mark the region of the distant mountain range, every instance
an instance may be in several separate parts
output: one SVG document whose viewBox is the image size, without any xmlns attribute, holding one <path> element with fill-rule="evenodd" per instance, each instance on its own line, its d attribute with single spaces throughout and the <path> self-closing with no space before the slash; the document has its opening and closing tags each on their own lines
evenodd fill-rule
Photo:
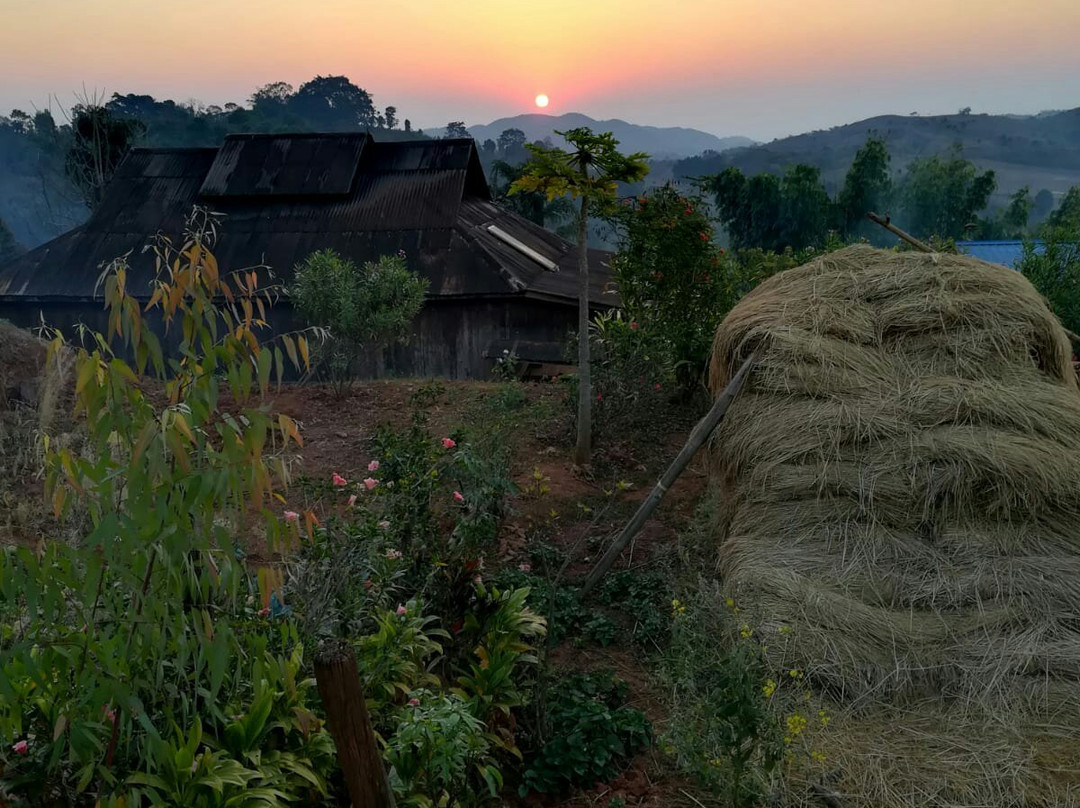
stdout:
<svg viewBox="0 0 1080 808">
<path fill-rule="evenodd" d="M 887 115 L 712 155 L 702 155 L 679 161 L 667 168 L 672 178 L 695 177 L 717 173 L 732 165 L 749 174 L 764 172 L 780 173 L 791 164 L 802 163 L 819 166 L 827 186 L 835 188 L 841 183 L 854 155 L 872 133 L 884 138 L 889 148 L 893 169 L 899 171 L 911 160 L 944 153 L 958 143 L 963 149 L 963 155 L 982 169 L 994 169 L 998 180 L 998 200 L 1026 185 L 1035 193 L 1045 187 L 1058 196 L 1080 182 L 1080 108 L 1031 116 L 972 114 L 933 116 L 909 116 Z"/>
<path fill-rule="evenodd" d="M 581 113 L 568 113 L 563 115 L 527 114 L 499 119 L 489 124 L 469 127 L 469 132 L 480 145 L 487 139 L 496 140 L 503 131 L 514 128 L 523 131 L 530 142 L 550 138 L 556 146 L 564 142 L 554 131 L 587 126 L 597 132 L 612 132 L 619 141 L 621 150 L 629 152 L 644 152 L 656 159 L 669 159 L 698 155 L 704 152 L 721 152 L 734 148 L 752 146 L 756 142 L 746 137 L 721 137 L 692 128 L 643 126 L 616 119 L 597 120 Z"/>
</svg>

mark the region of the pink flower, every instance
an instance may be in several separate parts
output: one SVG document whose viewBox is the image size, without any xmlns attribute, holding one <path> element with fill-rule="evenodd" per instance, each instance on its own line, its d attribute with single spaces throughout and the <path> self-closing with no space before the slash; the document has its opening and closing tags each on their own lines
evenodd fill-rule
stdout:
<svg viewBox="0 0 1080 808">
<path fill-rule="evenodd" d="M 365 479 L 364 479 L 363 483 L 368 491 L 373 490 L 378 484 L 378 480 L 370 477 Z"/>
<path fill-rule="evenodd" d="M 357 495 L 353 494 L 347 499 L 347 504 L 350 508 L 354 506 L 357 500 Z"/>
<path fill-rule="evenodd" d="M 635 331 L 639 329 L 639 324 L 635 321 L 630 323 L 630 328 Z"/>
<path fill-rule="evenodd" d="M 397 607 L 396 614 L 399 616 L 404 616 L 407 614 L 407 610 L 404 605 L 400 605 Z"/>
<path fill-rule="evenodd" d="M 441 442 L 444 449 L 448 450 L 452 449 L 456 447 L 456 442 L 452 439 L 448 437 L 444 437 Z"/>
<path fill-rule="evenodd" d="M 380 466 L 379 460 L 373 460 L 368 464 L 367 468 L 369 471 L 374 472 L 378 470 Z"/>
<path fill-rule="evenodd" d="M 528 562 L 524 562 L 519 565 L 518 569 L 523 572 L 527 573 L 531 572 L 531 566 Z"/>
<path fill-rule="evenodd" d="M 454 491 L 452 495 L 456 503 L 462 504 L 466 501 L 464 497 L 459 491 Z"/>
<path fill-rule="evenodd" d="M 265 618 L 270 615 L 270 611 L 269 607 L 264 607 L 258 611 L 258 617 Z"/>
<path fill-rule="evenodd" d="M 116 715 L 114 710 L 109 708 L 108 704 L 103 705 L 103 717 L 111 723 L 116 723 Z"/>
<path fill-rule="evenodd" d="M 298 522 L 299 514 L 294 511 L 284 511 L 283 517 L 286 522 Z"/>
<path fill-rule="evenodd" d="M 333 485 L 337 487 L 343 487 L 347 485 L 347 480 L 340 475 L 336 472 L 334 472 L 331 479 Z"/>
<path fill-rule="evenodd" d="M 16 743 L 12 746 L 12 751 L 16 754 L 22 756 L 26 756 L 28 753 L 28 745 L 27 741 L 23 740 Z"/>
<path fill-rule="evenodd" d="M 402 558 L 402 553 L 400 550 L 391 548 L 386 551 L 385 556 L 388 560 L 398 560 Z"/>
<path fill-rule="evenodd" d="M 383 520 L 378 523 L 378 527 L 384 531 L 390 529 L 390 522 L 386 520 Z"/>
<path fill-rule="evenodd" d="M 602 394 L 598 393 L 596 397 L 597 402 L 602 402 L 603 398 Z"/>
<path fill-rule="evenodd" d="M 661 384 L 659 383 L 657 383 L 654 385 L 654 389 L 658 391 L 661 389 Z"/>
<path fill-rule="evenodd" d="M 479 585 L 477 586 L 482 585 L 483 581 L 482 580 L 482 576 L 478 575 L 476 575 L 473 579 L 474 584 Z"/>
<path fill-rule="evenodd" d="M 420 703 L 418 699 L 416 698 L 413 698 L 409 699 L 408 704 L 411 707 L 418 707 Z"/>
</svg>

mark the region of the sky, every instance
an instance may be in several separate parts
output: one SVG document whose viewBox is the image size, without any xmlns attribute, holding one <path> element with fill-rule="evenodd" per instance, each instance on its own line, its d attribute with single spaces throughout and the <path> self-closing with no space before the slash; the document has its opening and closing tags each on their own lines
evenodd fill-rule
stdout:
<svg viewBox="0 0 1080 808">
<path fill-rule="evenodd" d="M 1080 0 L 532 0 L 0 0 L 0 111 L 68 106 L 79 96 L 131 92 L 206 104 L 243 103 L 256 87 L 281 79 L 297 85 L 317 74 L 344 74 L 372 94 L 377 106 L 394 105 L 417 126 L 441 127 L 453 119 L 475 124 L 535 110 L 534 99 L 541 92 L 551 97 L 547 113 L 582 112 L 597 118 L 620 118 L 641 124 L 690 126 L 721 135 L 742 135 L 765 140 L 889 113 L 944 114 L 969 106 L 976 112 L 1025 114 L 1080 106 Z"/>
</svg>

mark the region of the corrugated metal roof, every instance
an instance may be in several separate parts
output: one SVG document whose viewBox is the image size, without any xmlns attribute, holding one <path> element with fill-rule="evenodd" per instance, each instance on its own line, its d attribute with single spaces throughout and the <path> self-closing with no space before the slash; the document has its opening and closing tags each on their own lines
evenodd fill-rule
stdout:
<svg viewBox="0 0 1080 808">
<path fill-rule="evenodd" d="M 963 253 L 984 261 L 1016 269 L 1023 255 L 1024 244 L 1023 240 L 989 240 L 987 241 L 964 241 L 956 242 L 957 249 Z M 1035 242 L 1036 252 L 1041 252 L 1043 248 L 1042 242 Z"/>
<path fill-rule="evenodd" d="M 284 197 L 343 196 L 350 192 L 360 164 L 361 153 L 370 139 L 364 132 L 332 135 L 229 135 L 218 152 L 201 188 L 201 196 L 208 197 Z"/>
<path fill-rule="evenodd" d="M 289 280 L 296 264 L 317 249 L 333 249 L 358 263 L 404 250 L 411 266 L 429 279 L 429 294 L 444 296 L 523 294 L 572 302 L 577 297 L 576 250 L 566 241 L 491 202 L 473 141 L 457 140 L 380 143 L 368 140 L 360 151 L 358 172 L 347 195 L 327 197 L 227 195 L 208 200 L 211 207 L 223 215 L 216 255 L 222 267 L 241 268 L 267 264 L 279 279 Z M 219 169 L 226 188 L 230 181 L 215 149 L 134 150 L 117 171 L 101 205 L 85 225 L 13 261 L 0 272 L 0 295 L 59 299 L 92 297 L 101 265 L 132 251 L 129 288 L 148 295 L 154 260 L 141 249 L 158 232 L 178 237 L 193 206 L 209 203 L 199 195 L 210 174 Z M 617 299 L 604 291 L 611 284 L 603 253 L 590 251 L 593 302 L 611 304 Z M 557 265 L 561 270 L 553 273 L 485 229 L 492 223 Z M 275 167 L 277 180 L 291 183 L 303 173 L 286 163 Z M 306 148 L 318 138 L 295 136 L 308 145 L 281 152 L 308 160 Z M 268 143 L 291 139 L 293 135 L 261 139 Z M 262 188 L 258 179 L 249 187 Z"/>
</svg>

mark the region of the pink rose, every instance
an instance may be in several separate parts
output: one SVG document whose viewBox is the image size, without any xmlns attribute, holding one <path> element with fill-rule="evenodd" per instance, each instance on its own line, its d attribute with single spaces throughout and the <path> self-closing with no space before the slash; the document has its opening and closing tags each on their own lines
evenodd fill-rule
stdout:
<svg viewBox="0 0 1080 808">
<path fill-rule="evenodd" d="M 336 472 L 334 472 L 331 479 L 333 485 L 337 487 L 343 487 L 347 485 L 347 480 L 340 475 Z"/>
<path fill-rule="evenodd" d="M 357 495 L 353 494 L 348 498 L 347 502 L 347 506 L 351 508 L 351 507 L 355 506 L 357 499 Z"/>
<path fill-rule="evenodd" d="M 369 471 L 374 472 L 378 470 L 380 466 L 379 460 L 373 460 L 368 464 L 367 468 Z"/>
<path fill-rule="evenodd" d="M 454 491 L 452 495 L 456 503 L 462 504 L 466 501 L 464 497 L 459 491 Z"/>
<path fill-rule="evenodd" d="M 399 616 L 404 616 L 407 614 L 407 610 L 404 605 L 400 605 L 397 607 L 396 614 Z"/>
<path fill-rule="evenodd" d="M 16 743 L 12 746 L 12 751 L 16 754 L 22 756 L 26 756 L 28 753 L 28 745 L 27 741 L 23 740 Z"/>
<path fill-rule="evenodd" d="M 444 437 L 441 442 L 444 449 L 448 450 L 452 449 L 456 447 L 456 442 L 452 439 L 448 437 Z"/>
<path fill-rule="evenodd" d="M 420 703 L 418 699 L 416 698 L 413 698 L 409 699 L 408 704 L 411 707 L 418 707 Z"/>
<path fill-rule="evenodd" d="M 286 522 L 298 522 L 299 514 L 294 511 L 284 511 L 283 517 Z"/>
<path fill-rule="evenodd" d="M 370 477 L 365 479 L 364 479 L 363 483 L 367 490 L 371 490 L 375 488 L 378 484 L 378 480 Z"/>
</svg>

